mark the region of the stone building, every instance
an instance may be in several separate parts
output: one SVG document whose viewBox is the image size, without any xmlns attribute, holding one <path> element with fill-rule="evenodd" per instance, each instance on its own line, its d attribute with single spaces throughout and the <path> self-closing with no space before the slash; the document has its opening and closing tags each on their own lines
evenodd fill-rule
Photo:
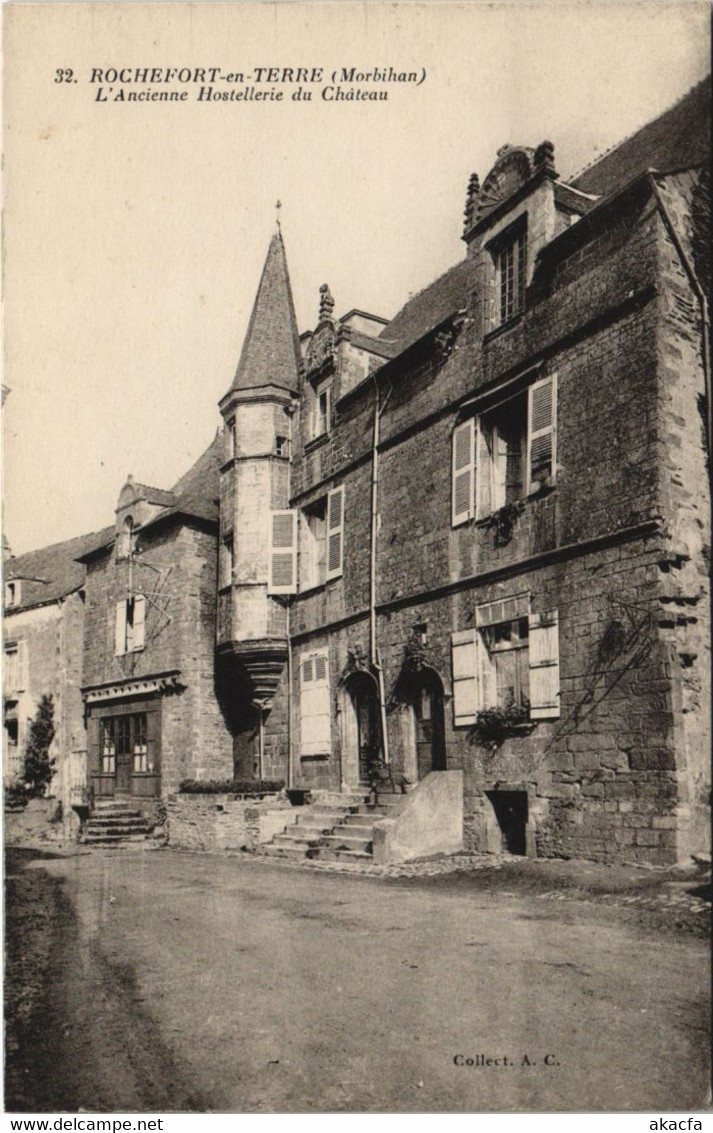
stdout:
<svg viewBox="0 0 713 1133">
<path fill-rule="evenodd" d="M 390 763 L 392 777 L 416 788 L 433 772 L 463 771 L 465 845 L 473 849 L 665 863 L 699 849 L 708 838 L 708 479 L 705 414 L 709 401 L 706 284 L 709 92 L 703 83 L 678 105 L 567 183 L 557 175 L 553 145 L 503 148 L 482 184 L 472 176 L 465 209 L 465 258 L 406 304 L 390 322 L 357 310 L 337 319 L 329 289 L 322 287 L 318 324 L 298 348 L 283 243 L 273 238 L 235 383 L 221 405 L 227 426 L 221 490 L 222 539 L 232 583 L 220 592 L 219 648 L 230 652 L 245 675 L 244 698 L 256 714 L 257 762 L 263 774 L 286 777 L 292 787 L 339 792 L 360 788 L 375 757 Z"/>
<path fill-rule="evenodd" d="M 79 560 L 86 567 L 82 694 L 86 713 L 88 786 L 93 801 L 120 796 L 133 799 L 149 816 L 160 799 L 186 779 L 231 778 L 233 769 L 230 708 L 222 697 L 214 666 L 218 513 L 218 453 L 220 442 L 218 438 L 170 492 L 127 480 L 119 496 L 114 527 Z"/>
<path fill-rule="evenodd" d="M 470 849 L 667 863 L 705 847 L 709 836 L 709 610 L 708 597 L 710 392 L 708 331 L 709 87 L 704 82 L 667 112 L 568 181 L 558 175 L 553 144 L 503 147 L 482 183 L 473 174 L 466 195 L 463 260 L 407 302 L 391 321 L 355 308 L 339 318 L 328 286 L 321 286 L 316 327 L 299 336 L 282 236 L 272 238 L 234 381 L 219 405 L 224 427 L 207 452 L 170 493 L 128 481 L 120 494 L 115 524 L 80 548 L 83 651 L 81 691 L 87 728 L 88 778 L 92 798 L 132 795 L 149 811 L 185 778 L 282 778 L 296 797 L 348 801 L 363 794 L 377 767 L 401 796 L 418 832 L 459 822 L 456 841 Z"/>
<path fill-rule="evenodd" d="M 43 695 L 52 696 L 55 715 L 55 735 L 50 754 L 55 763 L 52 791 L 67 811 L 73 801 L 81 803 L 86 761 L 86 743 L 81 692 L 84 627 L 84 571 L 75 557 L 92 550 L 106 538 L 108 531 L 103 531 L 73 539 L 6 560 L 4 568 L 3 763 L 3 782 L 9 786 L 22 777 L 28 728 Z"/>
</svg>

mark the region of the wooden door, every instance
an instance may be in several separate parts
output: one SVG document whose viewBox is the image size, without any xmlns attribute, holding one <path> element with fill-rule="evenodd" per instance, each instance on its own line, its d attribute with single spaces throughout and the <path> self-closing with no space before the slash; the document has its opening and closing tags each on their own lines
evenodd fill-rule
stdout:
<svg viewBox="0 0 713 1133">
<path fill-rule="evenodd" d="M 131 790 L 131 780 L 133 756 L 132 731 L 131 726 L 132 718 L 128 715 L 114 718 L 115 727 L 116 779 L 115 792 L 119 794 L 129 794 Z"/>
<path fill-rule="evenodd" d="M 443 698 L 443 693 L 440 680 L 437 673 L 421 673 L 421 678 L 416 688 L 414 703 L 416 752 L 419 781 L 431 772 L 446 769 L 445 746 L 445 724 Z"/>
</svg>

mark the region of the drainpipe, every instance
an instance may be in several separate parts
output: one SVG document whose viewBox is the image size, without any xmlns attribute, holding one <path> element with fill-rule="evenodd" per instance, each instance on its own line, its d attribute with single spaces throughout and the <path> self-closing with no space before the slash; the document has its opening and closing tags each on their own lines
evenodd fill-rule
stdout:
<svg viewBox="0 0 713 1133">
<path fill-rule="evenodd" d="M 293 697 L 292 683 L 293 679 L 292 652 L 290 632 L 291 626 L 291 606 L 288 601 L 286 608 L 287 657 L 287 785 L 288 789 L 293 789 L 293 765 L 292 736 L 293 732 L 292 725 Z"/>
<path fill-rule="evenodd" d="M 389 764 L 389 752 L 387 728 L 384 680 L 383 669 L 380 660 L 377 637 L 376 606 L 377 602 L 376 583 L 376 563 L 378 528 L 379 517 L 378 512 L 378 496 L 380 417 L 385 405 L 381 407 L 378 378 L 374 375 L 375 397 L 372 458 L 370 557 L 370 660 L 372 668 L 376 673 L 378 684 L 383 756 L 385 763 Z"/>
<path fill-rule="evenodd" d="M 259 707 L 259 727 L 258 766 L 258 777 L 261 781 L 264 777 L 264 709 L 261 704 Z"/>
<path fill-rule="evenodd" d="M 659 212 L 698 300 L 701 314 L 702 328 L 702 357 L 704 377 L 706 438 L 708 451 L 710 476 L 712 427 L 711 416 L 710 361 L 710 324 L 707 298 L 688 256 L 677 233 L 673 220 L 665 203 L 654 173 L 649 173 Z"/>
</svg>

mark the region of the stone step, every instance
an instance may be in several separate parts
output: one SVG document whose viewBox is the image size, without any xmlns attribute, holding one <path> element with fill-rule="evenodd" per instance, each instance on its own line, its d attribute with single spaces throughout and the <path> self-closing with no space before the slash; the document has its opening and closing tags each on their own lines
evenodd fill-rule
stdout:
<svg viewBox="0 0 713 1133">
<path fill-rule="evenodd" d="M 128 837 L 132 834 L 151 834 L 151 827 L 146 823 L 137 823 L 132 826 L 94 826 L 90 823 L 87 823 L 84 829 L 84 834 L 90 834 L 102 837 L 106 835 L 113 838 L 121 838 Z"/>
<path fill-rule="evenodd" d="M 287 833 L 290 831 L 312 832 L 316 836 L 330 832 L 335 824 L 328 821 L 320 820 L 319 818 L 308 821 L 301 821 L 286 828 L 282 833 Z"/>
<path fill-rule="evenodd" d="M 315 790 L 311 792 L 311 806 L 343 806 L 358 805 L 368 798 L 368 790 L 362 791 L 347 791 L 343 793 L 328 791 Z"/>
<path fill-rule="evenodd" d="M 335 833 L 325 838 L 322 844 L 319 848 L 319 856 L 322 857 L 322 845 L 328 850 L 342 850 L 357 851 L 370 854 L 372 847 L 372 839 L 359 837 L 343 836 L 339 833 Z"/>
<path fill-rule="evenodd" d="M 380 815 L 368 815 L 358 814 L 346 816 L 341 824 L 351 829 L 372 829 L 374 823 L 386 816 Z"/>
<path fill-rule="evenodd" d="M 358 813 L 361 815 L 372 815 L 376 817 L 395 817 L 400 811 L 401 803 L 380 803 L 374 805 L 364 804 L 359 807 Z"/>
<path fill-rule="evenodd" d="M 354 850 L 347 850 L 329 849 L 321 846 L 320 849 L 314 852 L 313 856 L 316 860 L 325 861 L 347 861 L 361 863 L 373 863 L 373 857 L 371 853 Z"/>
<path fill-rule="evenodd" d="M 141 828 L 142 829 L 148 829 L 149 825 L 145 818 L 137 814 L 136 816 L 117 816 L 113 817 L 107 816 L 90 818 L 87 822 L 86 827 L 90 829 L 98 830 L 107 829 L 123 829 L 128 830 Z"/>
<path fill-rule="evenodd" d="M 92 812 L 97 815 L 133 815 L 141 813 L 138 807 L 134 804 L 127 803 L 117 804 L 113 803 L 109 805 L 94 805 Z"/>
<path fill-rule="evenodd" d="M 132 833 L 128 834 L 124 833 L 98 832 L 85 832 L 81 837 L 81 842 L 85 844 L 107 844 L 116 844 L 143 842 L 152 840 L 150 833 L 148 831 L 141 833 Z"/>
<path fill-rule="evenodd" d="M 356 813 L 363 804 L 359 803 L 349 804 L 335 805 L 321 804 L 310 805 L 308 813 L 312 816 L 323 816 L 327 818 L 331 818 L 335 820 L 344 815 L 350 813 Z"/>
<path fill-rule="evenodd" d="M 317 846 L 320 844 L 322 836 L 312 836 L 308 835 L 302 838 L 285 834 L 279 834 L 274 836 L 270 844 L 279 848 L 300 849 L 304 853 L 309 849 Z"/>
<path fill-rule="evenodd" d="M 260 846 L 255 852 L 255 856 L 263 856 L 293 860 L 306 860 L 306 854 L 304 849 L 294 848 L 276 845 L 273 843 L 267 843 Z"/>
</svg>

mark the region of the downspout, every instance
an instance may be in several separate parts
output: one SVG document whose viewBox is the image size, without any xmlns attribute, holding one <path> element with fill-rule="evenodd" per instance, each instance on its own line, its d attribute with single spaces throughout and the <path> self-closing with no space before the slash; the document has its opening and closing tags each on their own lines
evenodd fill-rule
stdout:
<svg viewBox="0 0 713 1133">
<path fill-rule="evenodd" d="M 286 608 L 287 657 L 287 789 L 293 789 L 293 781 L 292 722 L 293 698 L 292 684 L 293 676 L 291 640 L 290 632 L 291 628 L 291 605 L 288 601 Z"/>
<path fill-rule="evenodd" d="M 370 664 L 377 675 L 383 756 L 384 762 L 389 764 L 389 752 L 386 713 L 386 703 L 383 671 L 378 648 L 376 611 L 377 599 L 377 545 L 379 517 L 378 512 L 379 444 L 380 436 L 380 417 L 385 405 L 381 407 L 378 378 L 374 375 L 375 397 L 372 458 L 371 497 L 370 564 Z"/>
<path fill-rule="evenodd" d="M 708 454 L 709 476 L 711 475 L 711 439 L 713 432 L 711 412 L 710 365 L 710 322 L 707 298 L 694 269 L 678 235 L 672 218 L 664 201 L 654 173 L 649 173 L 659 212 L 698 300 L 700 309 L 702 325 L 702 357 L 704 377 L 705 413 L 706 438 Z"/>
</svg>

